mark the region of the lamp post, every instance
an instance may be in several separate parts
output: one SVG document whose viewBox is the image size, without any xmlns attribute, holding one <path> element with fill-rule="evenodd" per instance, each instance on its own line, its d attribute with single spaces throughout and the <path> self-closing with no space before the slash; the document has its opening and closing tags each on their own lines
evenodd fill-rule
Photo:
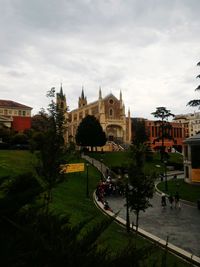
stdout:
<svg viewBox="0 0 200 267">
<path fill-rule="evenodd" d="M 103 180 L 102 168 L 102 164 L 103 160 L 102 158 L 100 159 L 101 165 L 101 180 Z"/>
<path fill-rule="evenodd" d="M 167 176 L 167 165 L 166 167 L 167 163 L 167 160 L 164 160 L 164 165 L 165 179 L 165 190 L 167 193 L 168 189 Z"/>
<path fill-rule="evenodd" d="M 89 187 L 88 174 L 88 169 L 89 165 L 90 164 L 86 163 L 86 197 L 89 198 Z"/>
<path fill-rule="evenodd" d="M 125 189 L 126 199 L 126 226 L 127 232 L 130 232 L 130 222 L 129 207 L 129 187 L 128 180 L 129 182 L 128 175 L 127 173 L 126 175 L 126 185 Z"/>
</svg>

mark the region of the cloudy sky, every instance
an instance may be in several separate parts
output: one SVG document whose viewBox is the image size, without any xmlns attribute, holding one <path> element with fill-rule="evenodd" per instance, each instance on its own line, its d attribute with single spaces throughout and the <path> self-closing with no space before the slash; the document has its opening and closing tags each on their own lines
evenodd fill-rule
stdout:
<svg viewBox="0 0 200 267">
<path fill-rule="evenodd" d="M 88 102 L 94 101 L 98 98 L 99 85 L 102 89 L 102 95 L 105 96 L 111 92 L 118 98 L 121 89 L 127 113 L 129 107 L 133 117 L 139 116 L 152 119 L 151 113 L 159 106 L 165 106 L 175 114 L 185 113 L 197 111 L 197 108 L 186 107 L 187 101 L 200 97 L 199 93 L 194 91 L 200 81 L 196 77 L 200 72 L 200 68 L 196 66 L 200 59 L 200 0 L 47 0 L 0 0 L 1 11 L 0 22 L 0 98 L 11 100 L 33 107 L 33 114 L 37 113 L 42 107 L 46 108 L 48 103 L 46 93 L 52 86 L 59 90 L 61 82 L 67 98 L 67 104 L 71 110 L 77 107 L 77 101 L 83 85 Z"/>
</svg>

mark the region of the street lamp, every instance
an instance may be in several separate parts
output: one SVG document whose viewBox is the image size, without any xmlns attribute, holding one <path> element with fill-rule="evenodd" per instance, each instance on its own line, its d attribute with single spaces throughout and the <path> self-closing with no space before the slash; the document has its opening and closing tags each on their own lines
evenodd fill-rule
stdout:
<svg viewBox="0 0 200 267">
<path fill-rule="evenodd" d="M 167 193 L 168 189 L 167 176 L 167 160 L 164 160 L 164 165 L 165 179 L 165 190 Z"/>
<path fill-rule="evenodd" d="M 125 189 L 126 201 L 126 226 L 127 232 L 130 232 L 130 222 L 129 207 L 129 183 L 128 185 L 129 179 L 128 174 L 123 175 L 126 177 L 126 185 Z"/>
<path fill-rule="evenodd" d="M 103 180 L 102 165 L 103 159 L 102 158 L 100 159 L 101 165 L 101 180 Z"/>
<path fill-rule="evenodd" d="M 86 197 L 89 198 L 89 187 L 88 174 L 88 169 L 89 165 L 90 164 L 86 163 L 86 172 L 87 170 L 86 179 Z"/>
</svg>

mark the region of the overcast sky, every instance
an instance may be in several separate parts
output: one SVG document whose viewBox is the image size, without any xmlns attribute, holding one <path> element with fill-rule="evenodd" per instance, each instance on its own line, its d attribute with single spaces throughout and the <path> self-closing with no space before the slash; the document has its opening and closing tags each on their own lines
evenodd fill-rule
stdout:
<svg viewBox="0 0 200 267">
<path fill-rule="evenodd" d="M 101 85 L 103 97 L 112 92 L 118 99 L 121 90 L 127 113 L 129 107 L 132 117 L 139 117 L 152 118 L 151 113 L 159 106 L 166 106 L 172 113 L 177 114 L 198 111 L 197 108 L 185 107 L 188 101 L 200 97 L 199 93 L 194 91 L 200 81 L 196 77 L 200 72 L 200 68 L 196 66 L 200 59 L 200 0 L 49 0 L 0 0 L 1 12 L 0 25 L 0 99 L 12 100 L 32 107 L 35 115 L 42 107 L 46 108 L 48 103 L 46 92 L 53 86 L 59 92 L 61 82 L 70 110 L 76 108 L 78 99 L 81 93 L 82 86 L 89 102 L 97 100 L 99 88 Z"/>
</svg>

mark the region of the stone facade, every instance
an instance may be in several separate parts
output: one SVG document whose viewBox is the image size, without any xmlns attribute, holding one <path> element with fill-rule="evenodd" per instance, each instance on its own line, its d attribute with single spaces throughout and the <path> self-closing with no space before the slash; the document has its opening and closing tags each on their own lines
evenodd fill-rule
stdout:
<svg viewBox="0 0 200 267">
<path fill-rule="evenodd" d="M 83 89 L 78 101 L 78 108 L 73 110 L 69 112 L 66 109 L 67 105 L 65 96 L 61 87 L 60 93 L 57 94 L 57 101 L 58 105 L 66 110 L 66 111 L 65 116 L 67 120 L 67 128 L 66 135 L 65 139 L 67 143 L 71 141 L 75 142 L 75 137 L 78 126 L 83 118 L 88 115 L 92 115 L 96 117 L 99 121 L 102 127 L 106 134 L 107 140 L 119 144 L 131 144 L 131 126 L 130 109 L 128 112 L 128 117 L 126 117 L 125 112 L 125 106 L 122 99 L 122 94 L 120 90 L 120 94 L 119 99 L 111 93 L 104 97 L 102 97 L 102 92 L 100 87 L 99 92 L 98 100 L 91 103 L 87 103 L 87 98 L 84 94 L 84 90 Z"/>
<path fill-rule="evenodd" d="M 198 134 L 200 131 L 200 112 L 193 112 L 195 113 L 191 113 L 178 115 L 175 116 L 174 121 L 182 123 L 184 125 L 185 131 L 187 134 L 186 138 L 187 137 L 192 137 L 194 135 Z"/>
</svg>

